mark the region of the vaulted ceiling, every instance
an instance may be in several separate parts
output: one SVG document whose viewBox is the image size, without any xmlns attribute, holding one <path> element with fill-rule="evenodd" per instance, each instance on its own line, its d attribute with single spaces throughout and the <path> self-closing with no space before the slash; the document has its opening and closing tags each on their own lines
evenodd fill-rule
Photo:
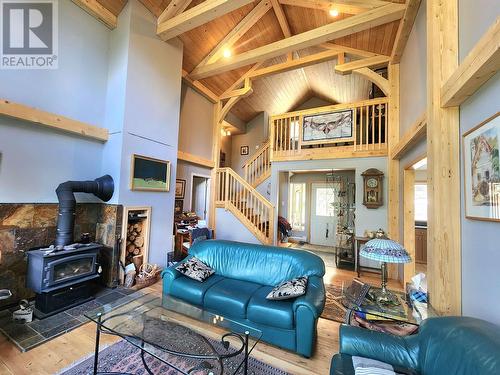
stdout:
<svg viewBox="0 0 500 375">
<path fill-rule="evenodd" d="M 248 14 L 259 6 L 264 9 L 250 27 L 235 38 L 236 42 L 230 46 L 232 56 L 237 56 L 277 41 L 347 19 L 358 13 L 391 3 L 404 3 L 405 0 L 382 1 L 378 0 L 260 0 L 241 2 L 246 4 L 178 35 L 184 44 L 184 55 L 183 68 L 188 74 L 194 71 L 231 31 L 238 27 Z M 260 112 L 265 110 L 272 115 L 288 111 L 310 97 L 315 96 L 333 103 L 344 103 L 367 99 L 371 84 L 365 77 L 356 74 L 342 75 L 335 72 L 335 67 L 338 62 L 336 56 L 323 62 L 276 74 L 252 79 L 253 94 L 242 99 L 232 108 L 232 112 L 244 121 L 248 121 Z M 374 27 L 372 23 L 362 31 L 351 33 L 336 39 L 327 41 L 333 45 L 342 46 L 386 56 L 390 56 L 395 42 L 401 17 Z M 218 96 L 224 93 L 242 77 L 253 65 L 248 65 L 199 79 L 200 83 Z M 323 44 L 295 50 L 292 55 L 280 55 L 260 62 L 264 67 L 302 58 L 329 50 Z M 202 3 L 216 0 L 172 0 L 170 7 L 170 18 L 179 16 Z M 164 17 L 171 0 L 139 0 L 157 17 Z M 127 0 L 96 0 L 116 16 L 120 13 Z M 358 58 L 353 54 L 345 54 L 345 63 Z M 334 17 L 328 12 L 334 7 L 341 12 Z M 179 9 L 175 10 L 174 3 Z"/>
</svg>

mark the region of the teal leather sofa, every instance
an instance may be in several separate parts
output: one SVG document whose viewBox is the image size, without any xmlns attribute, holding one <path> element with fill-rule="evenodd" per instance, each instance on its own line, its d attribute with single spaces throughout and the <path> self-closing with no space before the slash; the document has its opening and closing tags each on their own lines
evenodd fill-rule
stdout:
<svg viewBox="0 0 500 375">
<path fill-rule="evenodd" d="M 340 327 L 340 353 L 333 357 L 330 371 L 330 375 L 341 375 L 354 374 L 351 356 L 358 356 L 370 358 L 392 364 L 398 372 L 409 374 L 434 375 L 500 375 L 500 327 L 482 320 L 466 317 L 443 317 L 426 319 L 421 325 L 418 334 L 406 337 L 399 337 L 350 326 L 344 325 Z"/>
<path fill-rule="evenodd" d="M 163 271 L 163 292 L 166 298 L 172 296 L 209 311 L 213 312 L 262 331 L 262 340 L 285 349 L 294 351 L 306 357 L 311 357 L 315 346 L 317 321 L 323 310 L 325 301 L 325 291 L 322 277 L 325 272 L 325 266 L 321 258 L 307 251 L 218 240 L 206 240 L 194 244 L 189 250 L 189 255 L 184 261 L 194 256 L 213 268 L 217 272 L 202 283 L 181 275 L 173 266 Z M 295 299 L 279 301 L 270 301 L 265 298 L 273 287 L 280 283 L 301 276 L 309 276 L 306 294 Z"/>
</svg>

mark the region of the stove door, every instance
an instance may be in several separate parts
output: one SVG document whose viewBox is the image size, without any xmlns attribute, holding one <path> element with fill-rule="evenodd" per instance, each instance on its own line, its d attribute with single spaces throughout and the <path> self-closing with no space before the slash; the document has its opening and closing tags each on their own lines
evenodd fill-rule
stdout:
<svg viewBox="0 0 500 375">
<path fill-rule="evenodd" d="M 47 266 L 46 287 L 49 287 L 57 284 L 75 281 L 83 277 L 95 274 L 96 272 L 96 254 L 80 254 L 62 258 L 49 263 Z"/>
</svg>

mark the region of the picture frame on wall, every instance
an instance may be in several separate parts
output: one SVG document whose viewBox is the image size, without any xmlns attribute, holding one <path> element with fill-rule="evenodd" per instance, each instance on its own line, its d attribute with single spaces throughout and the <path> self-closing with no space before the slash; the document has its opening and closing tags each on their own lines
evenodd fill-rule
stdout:
<svg viewBox="0 0 500 375">
<path fill-rule="evenodd" d="M 500 141 L 500 112 L 497 113 L 462 135 L 462 141 L 464 176 L 464 186 L 465 216 L 469 219 L 500 222 L 500 161 L 499 157 Z"/>
<path fill-rule="evenodd" d="M 308 145 L 329 143 L 350 142 L 354 140 L 353 133 L 353 111 L 351 109 L 339 111 L 305 116 L 304 115 L 302 127 L 302 144 Z"/>
<path fill-rule="evenodd" d="M 183 200 L 176 199 L 175 202 L 174 209 L 174 213 L 177 214 L 181 214 L 183 211 Z"/>
<path fill-rule="evenodd" d="M 185 196 L 186 180 L 182 179 L 176 179 L 175 192 L 175 199 L 184 199 Z"/>
<path fill-rule="evenodd" d="M 170 190 L 170 178 L 171 168 L 170 161 L 163 160 L 135 154 L 133 154 L 131 158 L 130 189 L 134 191 L 144 191 L 167 192 Z"/>
<path fill-rule="evenodd" d="M 241 146 L 240 149 L 240 155 L 244 156 L 245 155 L 249 155 L 249 146 L 245 145 L 247 146 Z"/>
</svg>

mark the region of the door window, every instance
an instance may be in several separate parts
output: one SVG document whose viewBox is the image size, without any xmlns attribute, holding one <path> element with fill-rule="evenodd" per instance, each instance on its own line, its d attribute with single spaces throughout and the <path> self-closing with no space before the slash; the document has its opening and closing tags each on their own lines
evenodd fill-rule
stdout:
<svg viewBox="0 0 500 375">
<path fill-rule="evenodd" d="M 326 187 L 324 188 L 316 188 L 316 199 L 315 204 L 316 202 L 315 212 L 316 216 L 334 217 L 335 213 L 335 206 L 334 208 L 335 200 L 335 189 Z"/>
<path fill-rule="evenodd" d="M 293 230 L 298 231 L 305 231 L 305 215 L 306 193 L 306 183 L 290 183 L 290 190 L 289 211 L 290 215 L 289 220 Z"/>
</svg>

